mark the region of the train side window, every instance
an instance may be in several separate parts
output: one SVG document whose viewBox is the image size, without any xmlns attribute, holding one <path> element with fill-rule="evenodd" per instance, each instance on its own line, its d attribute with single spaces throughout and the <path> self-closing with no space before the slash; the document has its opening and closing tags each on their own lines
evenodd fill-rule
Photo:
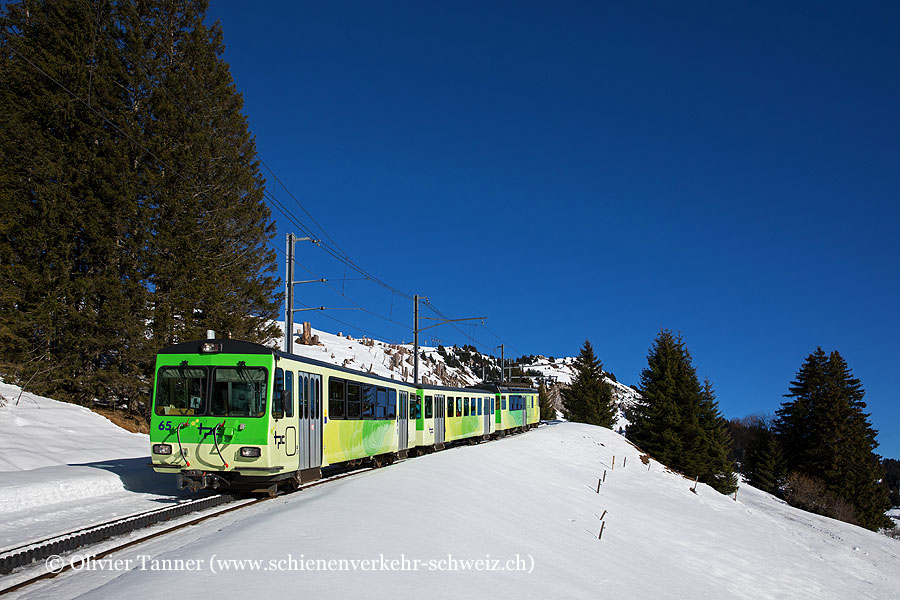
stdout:
<svg viewBox="0 0 900 600">
<path fill-rule="evenodd" d="M 294 394 L 293 390 L 294 388 L 293 384 L 294 374 L 292 371 L 285 371 L 285 390 L 287 393 L 284 402 L 284 411 L 285 417 L 293 417 Z"/>
<path fill-rule="evenodd" d="M 433 396 L 425 396 L 424 418 L 429 419 L 433 418 Z"/>
<path fill-rule="evenodd" d="M 382 387 L 377 387 L 376 390 L 375 419 L 384 420 L 387 414 L 387 389 Z"/>
<path fill-rule="evenodd" d="M 456 399 L 456 417 L 462 417 L 462 398 L 458 397 Z"/>
<path fill-rule="evenodd" d="M 314 398 L 314 416 L 316 419 L 321 418 L 322 395 L 321 392 L 321 379 L 317 378 L 314 381 L 314 391 L 315 389 Z"/>
<path fill-rule="evenodd" d="M 506 398 L 507 397 L 503 396 L 501 398 L 501 408 L 502 410 L 506 410 Z"/>
<path fill-rule="evenodd" d="M 465 397 L 463 399 L 463 416 L 469 416 L 469 398 Z"/>
<path fill-rule="evenodd" d="M 482 398 L 479 397 L 477 401 L 477 413 L 480 417 L 482 414 Z"/>
<path fill-rule="evenodd" d="M 373 419 L 375 416 L 375 386 L 367 384 L 362 384 L 362 419 Z"/>
<path fill-rule="evenodd" d="M 359 383 L 351 382 L 347 382 L 347 419 L 353 419 L 357 420 L 361 418 L 361 399 L 362 401 L 361 387 Z"/>
<path fill-rule="evenodd" d="M 302 374 L 298 376 L 298 415 L 300 419 L 306 418 L 304 413 L 306 409 L 307 396 L 303 378 Z"/>
<path fill-rule="evenodd" d="M 329 380 L 329 419 L 344 419 L 345 415 L 345 381 L 332 377 Z"/>
<path fill-rule="evenodd" d="M 416 394 L 413 401 L 414 414 L 414 418 L 418 420 L 418 419 L 422 418 L 422 398 Z"/>
<path fill-rule="evenodd" d="M 279 413 L 284 411 L 283 395 L 284 387 L 284 370 L 280 368 L 276 368 L 274 378 L 274 393 L 272 403 L 272 415 Z"/>
<path fill-rule="evenodd" d="M 449 397 L 447 398 L 446 409 L 446 416 L 453 417 L 453 397 Z"/>
<path fill-rule="evenodd" d="M 397 414 L 397 390 L 393 389 L 388 389 L 388 398 L 387 413 L 386 418 L 390 420 L 396 420 Z"/>
</svg>

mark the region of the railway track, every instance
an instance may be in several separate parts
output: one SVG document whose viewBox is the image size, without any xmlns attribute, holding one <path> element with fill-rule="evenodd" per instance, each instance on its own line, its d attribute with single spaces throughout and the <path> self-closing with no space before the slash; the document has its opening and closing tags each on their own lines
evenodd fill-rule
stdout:
<svg viewBox="0 0 900 600">
<path fill-rule="evenodd" d="M 141 543 L 231 512 L 279 497 L 279 495 L 240 499 L 228 493 L 180 503 L 174 506 L 141 513 L 39 540 L 0 551 L 0 575 L 8 575 L 17 568 L 24 567 L 52 557 L 61 557 L 60 568 L 53 571 L 49 570 L 0 589 L 0 595 L 21 589 L 41 581 L 51 579 L 72 569 L 72 564 L 65 562 L 65 553 L 95 545 L 104 541 L 132 533 L 191 513 L 227 505 L 222 509 L 154 531 L 95 553 L 90 553 L 91 558 L 99 559 Z M 371 471 L 376 467 L 366 467 L 343 472 L 301 485 L 292 493 Z"/>
</svg>

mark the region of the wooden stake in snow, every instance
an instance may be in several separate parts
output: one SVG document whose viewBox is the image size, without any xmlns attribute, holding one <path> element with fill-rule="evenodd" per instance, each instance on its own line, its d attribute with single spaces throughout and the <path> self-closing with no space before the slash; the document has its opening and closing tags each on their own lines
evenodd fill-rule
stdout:
<svg viewBox="0 0 900 600">
<path fill-rule="evenodd" d="M 602 539 L 602 534 L 605 527 L 605 522 L 604 520 L 601 524 L 601 528 L 598 536 L 598 540 L 601 539 Z"/>
<path fill-rule="evenodd" d="M 696 494 L 697 493 L 696 491 L 698 479 L 698 477 L 695 477 L 695 482 L 692 488 L 689 490 Z"/>
<path fill-rule="evenodd" d="M 596 493 L 600 494 L 599 493 L 600 489 L 602 480 L 599 477 L 598 479 L 598 483 Z"/>
<path fill-rule="evenodd" d="M 738 489 L 736 489 L 734 493 L 734 500 L 736 503 L 737 499 Z"/>
<path fill-rule="evenodd" d="M 607 513 L 607 510 L 604 510 L 600 517 L 600 519 L 602 522 L 604 518 Z"/>
<path fill-rule="evenodd" d="M 623 458 L 623 465 L 622 463 L 623 468 L 624 468 L 627 462 L 627 456 Z"/>
<path fill-rule="evenodd" d="M 607 471 L 605 469 L 603 473 L 602 481 L 605 482 L 606 474 Z"/>
<path fill-rule="evenodd" d="M 612 461 L 612 470 L 614 470 L 615 464 L 615 457 L 613 454 Z"/>
</svg>

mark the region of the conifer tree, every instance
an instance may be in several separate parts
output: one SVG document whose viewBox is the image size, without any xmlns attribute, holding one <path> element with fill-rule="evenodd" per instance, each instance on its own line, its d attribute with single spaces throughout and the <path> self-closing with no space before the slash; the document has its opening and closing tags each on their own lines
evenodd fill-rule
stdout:
<svg viewBox="0 0 900 600">
<path fill-rule="evenodd" d="M 776 430 L 785 452 L 790 470 L 796 470 L 823 481 L 828 490 L 851 504 L 861 525 L 873 530 L 886 525 L 884 513 L 889 506 L 886 489 L 880 484 L 884 471 L 879 458 L 875 453 L 877 432 L 872 428 L 865 411 L 864 392 L 860 380 L 854 376 L 842 356 L 836 350 L 827 355 L 820 347 L 805 360 L 785 396 L 792 399 L 784 403 L 777 413 Z"/>
<path fill-rule="evenodd" d="M 147 343 L 144 327 L 146 300 L 140 251 L 146 244 L 146 223 L 140 220 L 139 194 L 135 188 L 135 163 L 143 152 L 129 141 L 137 132 L 137 123 L 126 107 L 130 75 L 116 45 L 110 4 L 73 0 L 37 1 L 8 5 L 2 17 L 0 69 L 0 112 L 3 116 L 0 219 L 6 234 L 0 243 L 3 262 L 0 285 L 11 297 L 0 312 L 5 334 L 2 351 L 9 364 L 5 370 L 34 391 L 81 401 L 100 399 L 126 401 L 135 406 L 146 381 L 135 364 Z"/>
<path fill-rule="evenodd" d="M 206 329 L 252 341 L 267 342 L 275 337 L 280 294 L 274 252 L 265 246 L 274 234 L 274 224 L 264 201 L 264 184 L 241 102 L 224 59 L 221 27 L 205 24 L 205 0 L 131 2 L 127 1 L 30 0 L 2 6 L 0 41 L 0 217 L 0 372 L 33 391 L 79 402 L 102 399 L 126 402 L 134 409 L 147 400 L 155 350 L 172 342 L 204 337 Z"/>
<path fill-rule="evenodd" d="M 639 446 L 665 464 L 691 477 L 696 477 L 724 494 L 735 490 L 736 480 L 728 454 L 730 439 L 725 421 L 720 415 L 712 386 L 707 380 L 701 388 L 689 353 L 681 337 L 663 328 L 657 337 L 648 355 L 648 366 L 641 373 L 641 399 L 628 414 L 631 422 L 626 435 Z"/>
<path fill-rule="evenodd" d="M 551 403 L 549 391 L 544 383 L 541 383 L 538 388 L 538 392 L 540 415 L 540 419 L 545 421 L 556 420 L 557 418 L 556 410 Z"/>
<path fill-rule="evenodd" d="M 773 432 L 759 426 L 755 431 L 750 444 L 748 460 L 745 466 L 744 472 L 749 484 L 769 493 L 778 494 L 784 482 L 787 472 L 785 459 L 779 443 Z"/>
<path fill-rule="evenodd" d="M 611 387 L 603 380 L 602 363 L 595 355 L 592 345 L 586 340 L 574 364 L 576 375 L 570 386 L 562 391 L 563 408 L 567 419 L 571 421 L 587 423 L 609 428 L 614 427 L 616 410 L 613 404 Z"/>
<path fill-rule="evenodd" d="M 147 143 L 162 167 L 148 173 L 148 185 L 153 191 L 152 237 L 148 257 L 148 278 L 153 290 L 153 334 L 162 346 L 175 341 L 203 337 L 207 329 L 249 341 L 266 342 L 277 336 L 276 319 L 281 298 L 276 276 L 275 252 L 266 245 L 276 231 L 264 199 L 264 181 L 259 171 L 255 143 L 241 110 L 243 105 L 222 55 L 224 48 L 220 25 L 205 25 L 206 0 L 184 0 L 175 4 L 158 1 L 141 5 L 143 10 L 129 15 L 132 20 L 137 19 L 142 37 L 131 41 L 131 47 L 149 49 L 141 58 L 150 78 L 159 82 L 147 99 L 149 118 L 146 128 Z"/>
</svg>

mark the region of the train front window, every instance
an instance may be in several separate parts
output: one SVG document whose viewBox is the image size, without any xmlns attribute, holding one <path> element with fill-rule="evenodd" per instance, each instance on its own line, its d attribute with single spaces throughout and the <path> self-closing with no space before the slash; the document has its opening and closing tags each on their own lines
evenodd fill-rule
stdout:
<svg viewBox="0 0 900 600">
<path fill-rule="evenodd" d="M 175 367 L 163 367 L 158 373 L 156 385 L 155 414 L 164 415 L 194 416 L 203 412 L 207 390 L 207 370 L 203 368 Z"/>
<path fill-rule="evenodd" d="M 265 415 L 266 405 L 267 373 L 264 368 L 241 367 L 237 368 L 216 368 L 214 372 L 213 390 L 210 414 L 214 416 L 232 416 L 257 417 Z"/>
</svg>

